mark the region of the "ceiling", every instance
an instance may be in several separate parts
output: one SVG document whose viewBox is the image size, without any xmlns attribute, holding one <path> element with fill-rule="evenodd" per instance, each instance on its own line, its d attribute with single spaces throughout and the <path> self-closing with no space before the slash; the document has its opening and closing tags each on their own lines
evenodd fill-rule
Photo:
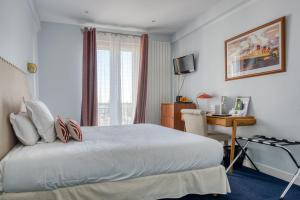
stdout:
<svg viewBox="0 0 300 200">
<path fill-rule="evenodd" d="M 41 21 L 46 21 L 71 24 L 88 24 L 88 23 L 104 25 L 110 25 L 118 27 L 128 27 L 140 29 L 150 32 L 171 34 L 177 31 L 187 23 L 214 6 L 218 3 L 225 0 L 35 0 L 35 3 L 40 16 Z"/>
</svg>

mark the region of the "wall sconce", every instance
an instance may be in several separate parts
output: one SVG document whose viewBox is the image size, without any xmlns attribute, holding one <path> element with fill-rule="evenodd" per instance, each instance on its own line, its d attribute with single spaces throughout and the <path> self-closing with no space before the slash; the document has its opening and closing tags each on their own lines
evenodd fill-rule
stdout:
<svg viewBox="0 0 300 200">
<path fill-rule="evenodd" d="M 33 63 L 27 63 L 27 69 L 29 73 L 36 73 L 37 69 L 37 65 Z"/>
</svg>

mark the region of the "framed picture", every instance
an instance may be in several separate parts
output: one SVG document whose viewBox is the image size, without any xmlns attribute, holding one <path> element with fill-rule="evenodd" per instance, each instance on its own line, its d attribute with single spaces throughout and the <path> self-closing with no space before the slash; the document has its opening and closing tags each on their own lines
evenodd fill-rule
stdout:
<svg viewBox="0 0 300 200">
<path fill-rule="evenodd" d="M 230 110 L 229 114 L 239 116 L 246 116 L 248 112 L 248 109 L 250 101 L 250 97 L 244 97 L 238 96 L 235 101 L 234 107 Z"/>
<path fill-rule="evenodd" d="M 244 33 L 232 38 L 225 41 L 225 81 L 231 80 L 250 77 L 263 75 L 275 73 L 284 72 L 285 70 L 285 16 Z"/>
</svg>

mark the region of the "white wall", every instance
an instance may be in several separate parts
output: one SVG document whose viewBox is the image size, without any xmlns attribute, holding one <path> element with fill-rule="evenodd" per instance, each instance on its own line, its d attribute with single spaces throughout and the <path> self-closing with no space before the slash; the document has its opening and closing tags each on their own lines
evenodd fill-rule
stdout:
<svg viewBox="0 0 300 200">
<path fill-rule="evenodd" d="M 38 37 L 39 57 L 40 68 L 39 75 L 39 89 L 40 99 L 46 103 L 54 116 L 59 115 L 66 118 L 72 118 L 80 122 L 81 102 L 81 94 L 82 90 L 81 86 L 82 78 L 82 45 L 83 41 L 82 37 L 82 33 L 79 26 L 54 23 L 41 22 L 41 30 Z"/>
<path fill-rule="evenodd" d="M 190 53 L 196 53 L 197 72 L 187 76 L 183 89 L 182 94 L 194 99 L 196 94 L 204 91 L 212 94 L 218 97 L 222 95 L 233 96 L 251 96 L 252 100 L 249 113 L 257 117 L 257 125 L 252 127 L 239 128 L 238 135 L 250 136 L 256 134 L 261 134 L 286 138 L 291 139 L 300 140 L 300 100 L 299 102 L 300 94 L 299 86 L 300 84 L 299 51 L 298 47 L 300 43 L 300 28 L 299 24 L 300 18 L 300 0 L 252 0 L 236 9 L 203 26 L 172 44 L 173 57 L 181 56 Z M 232 81 L 224 81 L 224 41 L 227 39 L 282 16 L 287 16 L 287 72 Z M 286 153 L 277 149 L 256 145 L 251 148 L 254 159 L 258 163 L 288 172 L 294 172 L 295 168 Z M 294 149 L 300 163 L 300 148 Z M 224 130 L 228 132 L 231 130 Z"/>
<path fill-rule="evenodd" d="M 0 0 L 0 56 L 12 63 L 21 69 L 25 72 L 27 72 L 27 62 L 31 62 L 38 63 L 37 38 L 37 34 L 40 25 L 34 5 L 31 1 L 27 0 Z M 37 76 L 32 74 L 28 74 L 28 77 L 32 93 L 33 96 L 37 96 Z"/>
</svg>

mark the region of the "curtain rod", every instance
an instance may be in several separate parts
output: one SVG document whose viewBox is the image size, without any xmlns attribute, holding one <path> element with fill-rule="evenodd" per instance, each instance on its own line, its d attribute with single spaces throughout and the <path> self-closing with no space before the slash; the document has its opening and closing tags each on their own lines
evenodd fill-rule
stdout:
<svg viewBox="0 0 300 200">
<path fill-rule="evenodd" d="M 134 28 L 118 27 L 110 26 L 104 27 L 93 25 L 83 25 L 85 24 L 81 25 L 81 29 L 83 32 L 85 28 L 96 28 L 96 31 L 99 32 L 114 34 L 124 35 L 125 36 L 139 36 L 139 38 L 142 34 L 147 33 L 145 30 Z M 112 30 L 115 29 L 116 29 L 116 31 Z M 125 30 L 122 30 L 123 29 Z M 129 30 L 126 30 L 127 29 Z"/>
<path fill-rule="evenodd" d="M 97 29 L 97 32 L 107 33 L 112 34 L 119 35 L 128 36 L 132 36 L 141 37 L 142 34 L 129 34 L 116 32 L 102 31 L 98 31 Z"/>
</svg>

